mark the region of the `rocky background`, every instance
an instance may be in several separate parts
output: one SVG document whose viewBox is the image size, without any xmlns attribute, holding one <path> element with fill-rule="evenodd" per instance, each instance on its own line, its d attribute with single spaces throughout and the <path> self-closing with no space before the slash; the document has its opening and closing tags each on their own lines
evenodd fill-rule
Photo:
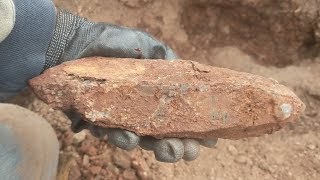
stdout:
<svg viewBox="0 0 320 180">
<path fill-rule="evenodd" d="M 16 98 L 15 102 L 44 116 L 52 125 L 55 129 L 61 144 L 61 150 L 59 179 L 172 179 L 209 179 L 240 180 L 273 179 L 285 180 L 300 179 L 320 179 L 320 57 L 320 21 L 319 17 L 320 1 L 314 0 L 176 0 L 55 0 L 57 7 L 67 9 L 76 14 L 87 17 L 91 20 L 107 22 L 141 29 L 150 33 L 170 45 L 181 58 L 194 60 L 207 64 L 261 75 L 275 79 L 291 88 L 304 102 L 307 106 L 306 111 L 299 122 L 291 125 L 277 133 L 257 138 L 251 138 L 234 141 L 228 140 L 220 140 L 214 149 L 202 148 L 200 157 L 196 161 L 190 162 L 181 161 L 175 164 L 166 164 L 155 161 L 153 154 L 139 149 L 128 152 L 108 145 L 102 140 L 95 139 L 85 131 L 74 135 L 69 129 L 70 123 L 62 113 L 51 109 L 28 92 L 21 95 L 28 98 Z"/>
</svg>

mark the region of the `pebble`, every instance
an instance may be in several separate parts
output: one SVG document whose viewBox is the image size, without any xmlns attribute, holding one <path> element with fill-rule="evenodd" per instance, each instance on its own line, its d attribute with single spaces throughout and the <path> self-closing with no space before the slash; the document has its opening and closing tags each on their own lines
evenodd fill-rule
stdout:
<svg viewBox="0 0 320 180">
<path fill-rule="evenodd" d="M 237 155 L 238 153 L 238 151 L 235 146 L 231 145 L 230 144 L 227 148 L 228 152 L 233 155 Z"/>
<path fill-rule="evenodd" d="M 80 170 L 78 166 L 73 166 L 75 167 L 72 167 L 69 173 L 69 175 L 68 179 L 71 180 L 76 180 L 81 178 L 81 174 Z"/>
<path fill-rule="evenodd" d="M 126 169 L 123 173 L 123 177 L 128 180 L 133 180 L 137 179 L 136 175 L 134 170 L 130 169 Z"/>
<path fill-rule="evenodd" d="M 97 155 L 97 150 L 94 146 L 90 146 L 92 147 L 89 147 L 88 151 L 85 153 L 88 154 L 89 156 L 93 156 Z"/>
<path fill-rule="evenodd" d="M 120 167 L 124 169 L 129 168 L 131 165 L 131 159 L 129 155 L 128 155 L 124 152 L 120 153 L 115 153 L 112 158 L 115 164 Z M 119 152 L 121 152 L 120 150 Z"/>
<path fill-rule="evenodd" d="M 85 139 L 87 133 L 85 132 L 87 131 L 82 130 L 84 131 L 82 131 L 78 133 L 74 134 L 73 139 L 73 143 L 75 144 L 79 144 L 81 142 Z"/>
<path fill-rule="evenodd" d="M 73 136 L 73 132 L 70 130 L 68 131 L 67 131 L 63 134 L 63 138 L 62 142 L 63 140 L 63 145 L 66 146 L 70 146 L 72 143 Z"/>
<path fill-rule="evenodd" d="M 83 165 L 85 166 L 89 164 L 89 159 L 88 155 L 84 155 L 83 158 Z"/>
<path fill-rule="evenodd" d="M 89 166 L 89 171 L 93 174 L 99 174 L 101 170 L 101 167 L 99 166 L 91 166 L 90 168 Z"/>
<path fill-rule="evenodd" d="M 94 145 L 91 143 L 93 142 L 88 139 L 87 139 L 83 141 L 82 140 L 80 148 L 78 149 L 82 152 L 87 153 L 87 152 L 92 145 Z"/>
<path fill-rule="evenodd" d="M 236 157 L 235 162 L 241 164 L 246 164 L 247 162 L 247 158 L 245 157 L 246 156 L 240 155 Z"/>
<path fill-rule="evenodd" d="M 149 179 L 149 175 L 148 172 L 150 172 L 150 169 L 148 165 L 144 159 L 140 159 L 132 161 L 132 166 L 136 171 L 139 178 L 143 180 L 148 179 Z"/>
<path fill-rule="evenodd" d="M 316 145 L 312 144 L 311 144 L 307 146 L 310 150 L 312 150 L 316 149 Z"/>
</svg>

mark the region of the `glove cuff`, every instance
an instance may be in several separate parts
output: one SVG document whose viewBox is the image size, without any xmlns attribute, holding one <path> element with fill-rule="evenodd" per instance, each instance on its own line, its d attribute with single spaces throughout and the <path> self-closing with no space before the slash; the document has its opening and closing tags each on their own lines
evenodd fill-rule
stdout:
<svg viewBox="0 0 320 180">
<path fill-rule="evenodd" d="M 85 18 L 80 17 L 74 15 L 67 11 L 63 10 L 58 10 L 56 25 L 53 36 L 46 53 L 46 58 L 45 65 L 43 70 L 45 70 L 49 68 L 59 64 L 62 62 L 61 58 L 68 44 L 68 43 L 72 38 L 81 24 L 85 21 Z"/>
</svg>

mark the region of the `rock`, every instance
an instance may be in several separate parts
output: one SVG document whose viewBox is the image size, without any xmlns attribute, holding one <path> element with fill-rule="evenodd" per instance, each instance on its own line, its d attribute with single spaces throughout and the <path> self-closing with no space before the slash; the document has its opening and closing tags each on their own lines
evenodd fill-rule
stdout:
<svg viewBox="0 0 320 180">
<path fill-rule="evenodd" d="M 79 168 L 76 164 L 76 166 L 73 166 L 70 170 L 68 178 L 68 180 L 76 180 L 81 179 L 81 173 Z"/>
<path fill-rule="evenodd" d="M 131 167 L 131 159 L 129 155 L 127 154 L 128 153 L 122 150 L 118 150 L 120 151 L 115 151 L 118 153 L 114 153 L 112 157 L 112 159 L 115 165 L 116 165 L 121 168 L 126 169 L 130 167 Z"/>
<path fill-rule="evenodd" d="M 238 153 L 237 149 L 234 147 L 236 146 L 230 145 L 227 147 L 227 149 L 229 152 L 229 153 L 233 155 L 237 155 Z"/>
<path fill-rule="evenodd" d="M 29 81 L 29 85 L 37 96 L 53 108 L 65 111 L 70 109 L 79 113 L 84 120 L 96 125 L 109 128 L 120 128 L 132 131 L 141 136 L 149 135 L 158 138 L 168 137 L 191 138 L 207 138 L 211 137 L 233 139 L 256 136 L 273 132 L 280 129 L 288 123 L 296 121 L 304 110 L 305 106 L 299 98 L 290 90 L 276 81 L 271 79 L 247 73 L 237 72 L 232 70 L 204 65 L 192 61 L 182 60 L 172 61 L 154 60 L 118 59 L 96 57 L 67 62 L 47 70 L 41 75 Z"/>
<path fill-rule="evenodd" d="M 88 154 L 89 148 L 93 146 L 92 140 L 88 139 L 84 139 L 86 140 L 82 141 L 80 146 L 79 151 L 84 153 Z"/>
<path fill-rule="evenodd" d="M 89 163 L 89 159 L 88 155 L 84 155 L 83 158 L 83 162 L 81 163 L 85 166 L 87 166 Z"/>
<path fill-rule="evenodd" d="M 74 133 L 70 130 L 67 130 L 67 131 L 63 133 L 62 143 L 63 147 L 66 147 L 71 145 L 73 140 Z"/>
<path fill-rule="evenodd" d="M 143 180 L 150 179 L 149 176 L 148 172 L 150 172 L 150 168 L 149 167 L 145 161 L 145 159 L 140 159 L 132 161 L 132 166 L 136 171 L 137 174 L 139 178 Z"/>
<path fill-rule="evenodd" d="M 247 162 L 247 157 L 243 156 L 244 155 L 240 155 L 235 158 L 235 162 L 241 164 L 246 164 Z"/>
<path fill-rule="evenodd" d="M 316 145 L 312 144 L 309 144 L 307 147 L 311 150 L 312 150 L 316 149 Z"/>
<path fill-rule="evenodd" d="M 123 174 L 122 174 L 124 178 L 124 179 L 131 180 L 136 180 L 137 178 L 137 177 L 134 170 L 130 169 L 125 169 L 127 170 L 124 170 Z"/>
<path fill-rule="evenodd" d="M 91 166 L 90 168 L 89 166 L 89 171 L 93 174 L 99 174 L 101 170 L 101 167 L 99 166 Z"/>
<path fill-rule="evenodd" d="M 89 156 L 93 156 L 97 155 L 97 149 L 93 146 L 91 146 L 91 148 L 90 146 L 87 152 L 87 153 Z"/>
<path fill-rule="evenodd" d="M 86 135 L 86 131 L 84 130 L 80 132 L 73 135 L 73 143 L 77 144 L 81 142 L 85 139 Z"/>
</svg>

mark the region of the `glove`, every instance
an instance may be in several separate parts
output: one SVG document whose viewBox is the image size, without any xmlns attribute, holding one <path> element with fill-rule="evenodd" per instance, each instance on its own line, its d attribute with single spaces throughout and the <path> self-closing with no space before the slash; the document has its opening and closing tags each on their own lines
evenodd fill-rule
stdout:
<svg viewBox="0 0 320 180">
<path fill-rule="evenodd" d="M 169 59 L 176 59 L 174 52 L 168 47 L 146 33 L 133 29 L 102 23 L 98 23 L 90 22 L 83 18 L 71 14 L 65 11 L 58 11 L 56 21 L 55 29 L 51 40 L 46 50 L 44 65 L 42 71 L 66 61 L 93 56 L 99 56 L 125 58 Z M 64 113 L 68 116 L 72 123 L 71 127 L 74 132 L 78 132 L 84 129 L 89 129 L 92 134 L 97 137 L 102 137 L 107 136 L 109 143 L 126 150 L 130 150 L 138 146 L 138 145 L 144 149 L 153 151 L 157 160 L 164 162 L 176 162 L 181 159 L 188 160 L 192 160 L 196 159 L 199 153 L 199 144 L 212 148 L 217 141 L 216 139 L 205 140 L 166 138 L 160 140 L 150 137 L 138 137 L 135 133 L 119 129 L 110 129 L 98 127 L 83 121 L 78 114 L 71 110 Z M 19 89 L 23 84 L 18 81 L 20 77 L 14 74 L 19 86 L 15 90 Z M 33 75 L 27 74 L 28 78 L 24 75 L 21 79 L 30 79 Z M 38 62 L 32 61 L 34 68 L 38 68 L 39 64 L 35 65 Z M 38 73 L 38 69 L 32 71 Z M 13 92 L 7 90 L 6 93 Z"/>
</svg>

